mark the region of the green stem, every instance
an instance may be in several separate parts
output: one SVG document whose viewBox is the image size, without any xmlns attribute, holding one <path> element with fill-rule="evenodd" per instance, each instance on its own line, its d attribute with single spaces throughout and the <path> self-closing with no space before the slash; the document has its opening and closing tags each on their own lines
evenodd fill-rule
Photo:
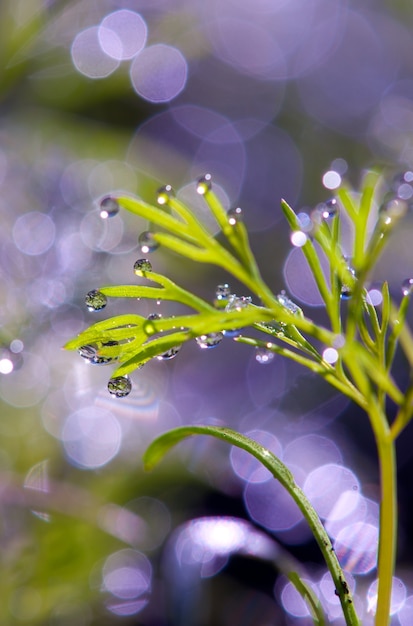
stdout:
<svg viewBox="0 0 413 626">
<path fill-rule="evenodd" d="M 397 529 L 397 494 L 396 465 L 395 442 L 388 436 L 385 438 L 381 438 L 377 440 L 380 470 L 381 486 L 380 527 L 378 563 L 378 593 L 375 626 L 387 626 L 390 622 L 390 608 L 393 578 L 396 557 Z"/>
</svg>

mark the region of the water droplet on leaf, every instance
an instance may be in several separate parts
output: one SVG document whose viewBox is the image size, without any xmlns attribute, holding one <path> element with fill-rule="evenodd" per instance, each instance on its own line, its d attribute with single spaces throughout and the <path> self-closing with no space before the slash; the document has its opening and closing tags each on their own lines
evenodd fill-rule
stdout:
<svg viewBox="0 0 413 626">
<path fill-rule="evenodd" d="M 106 365 L 114 362 L 118 358 L 115 356 L 110 356 L 101 354 L 99 346 L 96 344 L 88 344 L 80 347 L 78 351 L 81 357 L 85 359 L 89 363 L 93 365 Z M 115 341 L 107 341 L 109 342 L 102 343 L 102 347 L 107 347 L 120 345 Z"/>
<path fill-rule="evenodd" d="M 121 376 L 119 377 L 114 377 L 109 380 L 107 385 L 109 393 L 113 396 L 118 398 L 122 398 L 128 395 L 131 391 L 132 387 L 131 382 L 128 376 Z"/>
<path fill-rule="evenodd" d="M 195 338 L 198 345 L 201 349 L 208 349 L 216 347 L 223 339 L 223 334 L 220 332 L 213 332 L 215 333 L 204 334 Z"/>
<path fill-rule="evenodd" d="M 103 219 L 111 218 L 118 214 L 120 209 L 117 201 L 111 196 L 107 196 L 101 200 L 100 205 L 100 217 Z"/>
<path fill-rule="evenodd" d="M 230 209 L 227 213 L 228 221 L 231 226 L 235 226 L 238 222 L 242 221 L 242 209 L 239 207 L 238 207 Z"/>
<path fill-rule="evenodd" d="M 275 353 L 267 348 L 263 347 L 257 347 L 255 353 L 255 358 L 258 363 L 263 364 L 267 364 L 273 361 L 274 357 L 275 357 Z"/>
<path fill-rule="evenodd" d="M 281 293 L 276 296 L 276 298 L 279 304 L 280 304 L 294 314 L 301 314 L 302 312 L 301 308 L 296 304 L 289 298 L 286 295 L 284 291 L 281 292 Z"/>
<path fill-rule="evenodd" d="M 397 220 L 401 218 L 406 214 L 408 210 L 408 206 L 407 202 L 403 199 L 395 197 L 391 194 L 387 194 L 383 202 L 379 208 L 379 217 L 381 225 L 384 229 L 392 225 L 393 220 Z"/>
<path fill-rule="evenodd" d="M 181 345 L 178 345 L 171 348 L 162 354 L 158 355 L 157 358 L 159 360 L 170 360 L 174 358 L 177 355 L 181 348 Z"/>
<path fill-rule="evenodd" d="M 340 290 L 340 295 L 341 299 L 346 300 L 350 299 L 352 296 L 352 288 L 350 285 L 343 283 Z M 356 275 L 355 270 L 350 266 L 348 266 L 348 270 L 351 275 L 355 277 Z"/>
<path fill-rule="evenodd" d="M 152 320 L 156 318 L 152 317 L 151 319 L 148 318 L 147 320 L 143 322 L 142 329 L 144 333 L 148 336 L 152 336 L 153 335 L 158 331 L 152 321 Z"/>
<path fill-rule="evenodd" d="M 231 294 L 231 290 L 229 284 L 225 283 L 226 284 L 221 284 L 217 285 L 216 289 L 215 294 L 216 299 L 221 300 L 226 300 Z"/>
<path fill-rule="evenodd" d="M 413 294 L 413 278 L 407 278 L 409 279 L 405 279 L 402 283 L 402 292 L 403 296 L 409 296 Z"/>
<path fill-rule="evenodd" d="M 152 270 L 152 266 L 149 260 L 147 259 L 140 259 L 135 262 L 133 269 L 134 269 L 134 273 L 139 276 L 142 275 L 147 272 L 151 272 Z"/>
<path fill-rule="evenodd" d="M 251 304 L 252 300 L 250 296 L 238 296 L 234 294 L 231 294 L 228 299 L 228 303 L 225 308 L 225 311 L 229 312 L 234 311 L 239 311 L 245 308 L 250 304 Z"/>
<path fill-rule="evenodd" d="M 157 192 L 157 203 L 160 205 L 164 205 L 168 204 L 169 199 L 175 196 L 175 193 L 171 185 L 168 184 L 160 188 Z"/>
<path fill-rule="evenodd" d="M 199 195 L 204 195 L 211 189 L 212 185 L 212 178 L 211 174 L 208 173 L 198 179 L 197 184 L 196 190 Z"/>
<path fill-rule="evenodd" d="M 145 231 L 140 234 L 138 240 L 138 244 L 142 253 L 146 254 L 155 251 L 159 247 L 159 243 L 155 239 L 153 234 L 149 231 Z"/>
<path fill-rule="evenodd" d="M 155 313 L 152 313 L 147 316 L 147 320 L 158 320 L 162 318 L 162 314 L 154 312 Z"/>
<path fill-rule="evenodd" d="M 101 310 L 106 307 L 107 303 L 107 298 L 103 293 L 98 290 L 92 290 L 87 293 L 85 299 L 85 303 L 89 310 L 90 311 L 97 311 Z"/>
<path fill-rule="evenodd" d="M 338 203 L 336 198 L 331 199 L 319 204 L 317 208 L 319 212 L 322 219 L 325 220 L 331 219 L 338 214 Z"/>
</svg>

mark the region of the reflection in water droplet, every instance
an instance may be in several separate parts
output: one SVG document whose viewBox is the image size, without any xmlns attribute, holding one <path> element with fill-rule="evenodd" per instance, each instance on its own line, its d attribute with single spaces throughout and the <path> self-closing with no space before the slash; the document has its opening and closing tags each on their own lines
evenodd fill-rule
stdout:
<svg viewBox="0 0 413 626">
<path fill-rule="evenodd" d="M 261 347 L 256 347 L 255 352 L 255 358 L 258 363 L 263 364 L 267 364 L 272 362 L 275 356 L 274 352 L 267 348 Z"/>
<path fill-rule="evenodd" d="M 204 334 L 195 338 L 198 345 L 201 349 L 208 349 L 216 347 L 223 339 L 223 334 L 220 332 L 213 332 L 215 333 Z"/>
<path fill-rule="evenodd" d="M 133 268 L 136 275 L 140 276 L 147 272 L 151 272 L 152 270 L 152 265 L 148 259 L 140 259 L 135 262 L 135 263 Z"/>
<path fill-rule="evenodd" d="M 152 313 L 147 316 L 147 320 L 158 320 L 162 318 L 162 314 L 158 313 L 154 312 L 156 313 Z"/>
<path fill-rule="evenodd" d="M 157 358 L 159 360 L 170 360 L 174 358 L 178 353 L 180 350 L 182 346 L 178 345 L 171 348 L 162 354 L 158 355 Z"/>
<path fill-rule="evenodd" d="M 99 353 L 99 346 L 96 344 L 88 344 L 80 347 L 78 351 L 81 357 L 85 359 L 89 363 L 93 365 L 106 365 L 115 361 L 117 357 L 111 356 L 103 355 Z M 102 343 L 102 347 L 107 347 L 119 345 L 117 341 L 109 341 L 108 342 Z"/>
<path fill-rule="evenodd" d="M 85 303 L 89 311 L 99 311 L 106 307 L 107 303 L 107 298 L 103 293 L 98 290 L 92 290 L 87 293 L 85 299 Z"/>
<path fill-rule="evenodd" d="M 406 297 L 412 295 L 413 291 L 413 278 L 407 278 L 409 279 L 405 279 L 402 283 L 402 295 Z"/>
<path fill-rule="evenodd" d="M 118 214 L 120 208 L 118 202 L 112 196 L 107 196 L 101 200 L 100 205 L 100 217 L 103 219 L 111 218 Z"/>
<path fill-rule="evenodd" d="M 247 307 L 252 302 L 252 298 L 249 296 L 238 296 L 234 294 L 231 294 L 228 299 L 228 303 L 225 308 L 225 311 L 229 312 L 234 311 L 239 311 Z"/>
<path fill-rule="evenodd" d="M 343 283 L 341 287 L 340 294 L 341 299 L 344 300 L 350 299 L 352 296 L 352 289 L 350 285 Z M 346 268 L 352 276 L 356 277 L 356 273 L 354 269 L 350 265 Z"/>
<path fill-rule="evenodd" d="M 149 231 L 145 231 L 139 235 L 138 242 L 141 252 L 145 254 L 150 253 L 154 251 L 159 247 L 159 243 L 155 239 L 153 234 Z"/>
<path fill-rule="evenodd" d="M 128 376 L 122 376 L 118 377 L 111 378 L 108 382 L 108 390 L 111 395 L 118 398 L 122 398 L 128 395 L 131 391 L 132 387 L 131 382 Z"/>
<path fill-rule="evenodd" d="M 204 195 L 211 189 L 212 185 L 212 178 L 211 174 L 207 173 L 202 177 L 198 179 L 197 184 L 196 190 L 199 195 Z"/>
<path fill-rule="evenodd" d="M 157 202 L 159 205 L 163 205 L 168 204 L 169 199 L 175 196 L 175 193 L 171 185 L 168 184 L 160 188 L 157 193 Z"/>
<path fill-rule="evenodd" d="M 216 286 L 215 296 L 217 300 L 226 300 L 231 294 L 231 290 L 229 284 L 225 283 L 224 284 L 220 284 Z"/>
<path fill-rule="evenodd" d="M 230 209 L 227 213 L 228 221 L 231 226 L 235 226 L 238 222 L 242 221 L 242 209 L 239 207 L 238 207 Z"/>
</svg>

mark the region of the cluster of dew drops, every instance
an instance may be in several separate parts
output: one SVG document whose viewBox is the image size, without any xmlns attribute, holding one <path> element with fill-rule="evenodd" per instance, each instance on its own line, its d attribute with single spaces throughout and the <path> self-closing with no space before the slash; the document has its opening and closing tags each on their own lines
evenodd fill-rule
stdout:
<svg viewBox="0 0 413 626">
<path fill-rule="evenodd" d="M 405 213 L 408 208 L 413 207 L 413 171 L 408 171 L 397 176 L 393 181 L 392 190 L 386 197 L 379 211 L 379 217 L 385 224 Z M 297 213 L 300 229 L 292 232 L 291 243 L 296 247 L 304 246 L 314 229 L 323 221 L 329 221 L 337 215 L 339 207 L 336 197 L 320 203 L 311 213 Z M 216 302 L 227 311 L 240 310 L 251 303 L 251 297 L 234 295 L 228 283 L 217 285 L 215 296 Z M 236 329 L 200 335 L 194 339 L 201 349 L 211 349 L 219 345 L 225 336 L 235 338 L 241 333 L 240 329 Z M 80 347 L 79 353 L 89 364 L 104 365 L 115 362 L 116 358 L 100 354 L 97 343 Z M 111 377 L 108 383 L 108 392 L 118 399 L 130 394 L 132 386 L 129 376 Z M 85 298 L 85 303 L 89 310 L 95 312 L 104 309 L 107 303 L 107 297 L 97 289 L 88 292 Z M 141 254 L 150 254 L 160 246 L 151 231 L 144 231 L 139 235 L 138 244 Z M 116 199 L 111 196 L 105 196 L 100 203 L 100 215 L 102 219 L 112 218 L 119 213 L 120 208 Z M 261 364 L 270 363 L 276 355 L 269 347 L 256 347 L 255 355 L 256 361 Z M 136 276 L 143 276 L 152 271 L 152 263 L 146 258 L 140 258 L 134 264 L 133 269 Z M 174 197 L 174 190 L 169 184 L 158 189 L 157 200 L 158 205 L 166 205 L 170 198 Z M 198 195 L 204 195 L 212 188 L 212 178 L 209 173 L 198 179 L 196 188 Z M 242 218 L 242 208 L 237 207 L 227 210 L 228 223 L 234 227 Z M 157 356 L 157 360 L 169 360 L 174 358 L 182 347 L 178 345 Z M 402 295 L 408 298 L 413 292 L 413 278 L 406 278 L 402 284 Z M 282 292 L 277 298 L 279 302 L 294 312 L 299 308 Z M 155 328 L 151 322 L 161 318 L 161 313 L 152 313 L 147 318 L 147 335 L 153 334 Z M 341 299 L 351 298 L 351 289 L 344 283 L 341 288 Z M 117 341 L 109 341 L 100 345 L 104 348 L 116 347 Z M 354 271 L 349 262 L 348 269 L 354 276 Z"/>
<path fill-rule="evenodd" d="M 89 363 L 95 365 L 106 365 L 116 361 L 116 357 L 107 356 L 100 353 L 101 348 L 108 348 L 117 346 L 117 341 L 109 341 L 100 345 L 91 344 L 80 347 L 79 354 Z M 215 299 L 219 302 L 220 306 L 224 303 L 227 311 L 244 308 L 251 302 L 251 297 L 233 295 L 228 284 L 221 284 L 216 287 Z M 210 349 L 219 345 L 225 336 L 234 337 L 239 334 L 238 330 L 226 330 L 200 335 L 194 339 L 201 349 Z M 133 390 L 129 376 L 119 376 L 110 378 L 108 385 L 108 392 L 115 397 L 120 398 L 127 396 Z M 89 311 L 96 312 L 105 308 L 107 304 L 106 295 L 95 289 L 88 292 L 85 298 L 85 303 Z M 144 231 L 139 235 L 138 244 L 141 253 L 146 255 L 155 251 L 160 246 L 151 231 Z M 100 203 L 100 218 L 107 219 L 116 216 L 119 212 L 120 208 L 116 199 L 111 196 L 105 196 Z M 146 258 L 140 258 L 134 264 L 133 269 L 136 276 L 143 276 L 152 271 L 152 263 Z M 212 178 L 210 174 L 206 175 L 198 179 L 196 188 L 198 195 L 205 195 L 212 186 Z M 169 199 L 175 195 L 171 185 L 166 185 L 158 190 L 157 201 L 159 205 L 166 205 Z M 156 332 L 155 327 L 152 322 L 161 318 L 161 313 L 152 313 L 147 318 L 144 329 L 148 336 Z M 236 207 L 227 212 L 229 225 L 235 226 L 242 218 L 242 208 Z M 178 345 L 157 356 L 157 360 L 172 360 L 182 348 Z M 270 361 L 272 354 L 261 358 L 261 352 L 257 351 L 257 360 L 264 363 Z"/>
</svg>

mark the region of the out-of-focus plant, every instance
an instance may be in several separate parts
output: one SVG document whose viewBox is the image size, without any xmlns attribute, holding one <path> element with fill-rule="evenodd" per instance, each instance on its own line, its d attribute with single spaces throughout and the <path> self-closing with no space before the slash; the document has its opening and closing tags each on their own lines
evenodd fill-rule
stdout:
<svg viewBox="0 0 413 626">
<path fill-rule="evenodd" d="M 105 197 L 101 203 L 101 216 L 106 218 L 118 213 L 121 207 L 149 221 L 151 229 L 140 236 L 141 249 L 146 254 L 161 245 L 190 260 L 219 266 L 247 288 L 248 295 L 234 294 L 227 283 L 218 286 L 214 303 L 207 302 L 154 271 L 148 258 L 137 259 L 134 273 L 152 283 L 102 287 L 87 294 L 86 303 L 91 310 L 102 310 L 109 297 L 176 301 L 192 310 L 181 315 L 165 317 L 155 314 L 146 318 L 134 313 L 112 317 L 94 324 L 66 344 L 66 348 L 78 351 L 90 364 L 115 363 L 116 368 L 108 384 L 109 393 L 117 397 L 127 396 L 131 389 L 129 374 L 153 358 L 172 359 L 186 341 L 196 341 L 202 349 L 214 348 L 227 335 L 254 348 L 262 361 L 276 353 L 295 361 L 321 377 L 363 409 L 369 420 L 377 445 L 381 487 L 376 626 L 389 624 L 391 594 L 396 555 L 397 525 L 397 494 L 395 442 L 411 419 L 413 412 L 413 336 L 406 322 L 406 315 L 413 288 L 413 278 L 405 278 L 400 303 L 393 302 L 387 283 L 383 283 L 378 305 L 369 295 L 369 283 L 372 272 L 394 227 L 410 208 L 397 191 L 389 195 L 383 179 L 373 170 L 365 174 L 360 191 L 356 192 L 344 184 L 338 189 L 336 198 L 320 205 L 304 222 L 283 199 L 280 206 L 290 227 L 292 244 L 301 248 L 322 297 L 329 322 L 326 326 L 315 323 L 283 292 L 275 295 L 263 280 L 250 247 L 240 207 L 225 211 L 214 192 L 210 176 L 206 175 L 197 182 L 197 191 L 204 199 L 222 232 L 215 238 L 187 206 L 176 198 L 170 185 L 159 190 L 156 207 L 132 197 Z M 247 451 L 261 462 L 286 489 L 302 511 L 320 548 L 339 597 L 346 624 L 353 626 L 360 623 L 346 577 L 318 515 L 286 466 L 271 452 L 256 442 L 228 428 L 196 425 L 177 428 L 158 437 L 145 452 L 144 461 L 147 469 L 152 469 L 170 448 L 186 437 L 199 434 L 214 436 Z M 321 604 L 295 571 L 290 571 L 290 579 L 307 602 L 315 624 L 326 624 Z M 391 373 L 397 348 L 402 351 L 410 368 L 410 377 L 406 388 L 401 388 Z M 344 218 L 353 225 L 352 256 L 345 257 L 342 250 L 342 226 Z M 395 418 L 389 419 L 388 406 L 396 407 Z M 328 261 L 328 270 L 323 269 L 321 255 Z"/>
</svg>

